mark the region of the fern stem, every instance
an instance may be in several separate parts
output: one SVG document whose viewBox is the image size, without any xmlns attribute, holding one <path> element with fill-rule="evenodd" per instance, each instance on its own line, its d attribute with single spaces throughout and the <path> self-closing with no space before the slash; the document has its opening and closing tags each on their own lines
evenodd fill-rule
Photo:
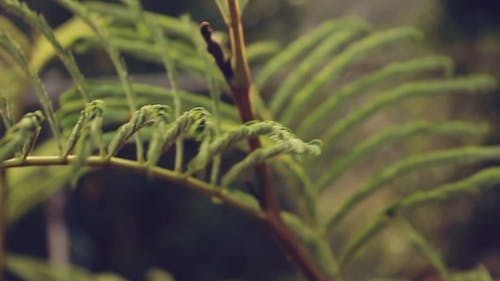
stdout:
<svg viewBox="0 0 500 281">
<path fill-rule="evenodd" d="M 290 229 L 285 223 L 281 217 L 277 198 L 273 187 L 271 171 L 266 162 L 262 162 L 256 165 L 255 170 L 259 191 L 259 202 L 267 216 L 266 217 L 265 224 L 283 250 L 290 259 L 310 281 L 327 281 L 318 267 L 311 259 L 310 255 Z M 251 85 L 249 68 L 245 52 L 245 45 L 238 0 L 226 0 L 228 8 L 230 21 L 229 24 L 234 75 L 228 82 L 242 122 L 254 121 L 255 117 L 250 96 L 250 87 Z M 250 152 L 258 149 L 262 146 L 258 137 L 252 138 L 248 141 Z"/>
<path fill-rule="evenodd" d="M 148 167 L 143 164 L 136 161 L 121 158 L 113 157 L 109 159 L 97 156 L 89 156 L 84 165 L 91 167 L 96 167 L 107 168 L 111 167 L 118 168 L 123 168 L 137 173 L 150 175 L 154 178 L 181 185 L 187 188 L 218 199 L 222 202 L 235 208 L 247 214 L 256 219 L 261 220 L 265 219 L 265 214 L 261 211 L 256 202 L 249 200 L 252 197 L 246 197 L 242 199 L 239 193 L 223 191 L 223 188 L 215 188 L 211 185 L 195 178 L 185 176 L 175 172 L 159 167 Z M 69 165 L 78 160 L 76 156 L 71 155 L 66 158 L 62 158 L 58 156 L 29 156 L 25 159 L 12 159 L 4 161 L 0 164 L 0 169 L 4 169 L 18 167 L 47 166 L 64 166 Z"/>
</svg>

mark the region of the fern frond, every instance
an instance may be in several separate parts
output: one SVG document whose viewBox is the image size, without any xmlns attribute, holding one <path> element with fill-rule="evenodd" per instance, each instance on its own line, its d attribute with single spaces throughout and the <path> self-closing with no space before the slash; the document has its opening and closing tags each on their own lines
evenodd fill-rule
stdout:
<svg viewBox="0 0 500 281">
<path fill-rule="evenodd" d="M 352 17 L 348 17 L 333 21 L 328 21 L 315 28 L 315 29 L 307 34 L 302 36 L 298 39 L 290 44 L 287 48 L 271 59 L 260 71 L 255 78 L 254 84 L 259 90 L 263 87 L 267 81 L 275 75 L 287 65 L 299 57 L 312 46 L 329 34 L 352 24 L 358 25 L 363 20 Z"/>
<path fill-rule="evenodd" d="M 173 59 L 169 52 L 169 40 L 164 35 L 161 29 L 157 23 L 153 18 L 146 17 L 139 1 L 135 0 L 121 0 L 130 6 L 131 12 L 137 11 L 139 18 L 152 33 L 153 39 L 156 46 L 161 50 L 160 55 L 163 65 L 167 74 L 167 79 L 169 83 L 173 97 L 174 117 L 178 118 L 181 114 L 182 107 L 177 79 L 177 68 Z M 175 170 L 180 172 L 183 160 L 183 143 L 182 138 L 177 140 L 176 144 L 175 163 Z"/>
<path fill-rule="evenodd" d="M 0 161 L 3 161 L 11 157 L 14 153 L 19 152 L 20 159 L 25 159 L 33 147 L 36 140 L 41 129 L 41 124 L 44 120 L 44 117 L 41 111 L 35 111 L 24 115 L 21 120 L 8 129 L 4 137 L 0 139 Z"/>
<path fill-rule="evenodd" d="M 337 80 L 341 72 L 352 63 L 360 58 L 370 50 L 381 47 L 392 42 L 404 39 L 419 39 L 423 36 L 416 28 L 407 27 L 391 29 L 386 31 L 376 32 L 350 45 L 348 48 L 338 55 L 329 63 L 303 88 L 294 94 L 289 104 L 280 119 L 286 124 L 289 124 L 295 116 L 300 116 L 301 109 L 304 108 L 313 95 L 319 92 L 318 90 L 322 88 L 327 82 L 330 83 Z"/>
<path fill-rule="evenodd" d="M 55 138 L 58 143 L 58 148 L 60 153 L 62 153 L 62 140 L 59 123 L 55 115 L 52 103 L 49 97 L 48 93 L 41 80 L 37 73 L 31 68 L 28 59 L 16 42 L 11 39 L 9 35 L 2 32 L 0 32 L 0 44 L 16 61 L 21 68 L 29 78 L 32 82 L 35 88 L 39 98 L 41 104 L 48 121 L 53 134 Z"/>
<path fill-rule="evenodd" d="M 281 112 L 281 110 L 293 91 L 302 83 L 306 80 L 310 73 L 330 55 L 335 52 L 346 43 L 353 39 L 355 36 L 368 29 L 367 23 L 362 22 L 354 23 L 339 31 L 332 33 L 328 36 L 304 58 L 300 64 L 289 73 L 284 81 L 280 85 L 272 97 L 270 103 L 270 107 L 273 113 L 277 114 Z"/>
<path fill-rule="evenodd" d="M 101 100 L 94 100 L 86 105 L 85 109 L 81 111 L 80 117 L 73 129 L 68 139 L 68 143 L 65 151 L 63 154 L 64 157 L 68 156 L 82 136 L 90 135 L 95 144 L 99 149 L 99 154 L 103 157 L 105 153 L 104 142 L 102 138 L 102 127 L 104 108 L 104 102 Z"/>
<path fill-rule="evenodd" d="M 157 164 L 160 155 L 176 142 L 178 138 L 183 136 L 189 132 L 194 126 L 195 136 L 199 137 L 207 130 L 211 129 L 206 127 L 210 115 L 204 108 L 198 107 L 185 112 L 175 120 L 168 130 L 160 134 L 156 134 L 154 139 L 152 139 L 147 152 L 147 166 L 151 167 Z"/>
<path fill-rule="evenodd" d="M 338 138 L 361 123 L 364 120 L 379 110 L 396 102 L 406 99 L 421 95 L 452 93 L 473 92 L 489 90 L 496 88 L 496 82 L 491 76 L 485 75 L 472 75 L 464 77 L 442 80 L 443 79 L 407 83 L 400 86 L 395 89 L 382 93 L 373 98 L 370 102 L 350 113 L 341 120 L 326 131 L 321 138 L 327 146 L 336 142 Z"/>
<path fill-rule="evenodd" d="M 135 112 L 132 116 L 129 122 L 123 125 L 118 129 L 108 147 L 108 158 L 114 156 L 124 144 L 143 127 L 151 125 L 159 121 L 166 121 L 164 120 L 169 115 L 166 113 L 170 111 L 169 107 L 164 105 L 145 105 Z"/>
<path fill-rule="evenodd" d="M 136 96 L 133 90 L 132 85 L 125 62 L 122 57 L 118 49 L 114 44 L 107 30 L 98 24 L 94 19 L 92 15 L 85 6 L 74 0 L 56 0 L 58 2 L 78 16 L 87 24 L 91 27 L 102 42 L 112 62 L 120 80 L 129 108 L 130 112 L 134 112 L 137 108 Z M 142 142 L 139 134 L 135 134 L 136 150 L 137 158 L 139 161 L 143 161 L 144 157 Z"/>
<path fill-rule="evenodd" d="M 494 167 L 485 169 L 465 179 L 452 183 L 448 183 L 427 191 L 418 191 L 403 198 L 396 201 L 383 211 L 377 215 L 354 236 L 347 244 L 339 260 L 340 265 L 344 265 L 348 264 L 361 248 L 391 221 L 391 219 L 401 213 L 407 212 L 419 206 L 430 203 L 445 200 L 454 196 L 464 195 L 477 192 L 486 188 L 492 188 L 500 183 L 500 168 Z"/>
<path fill-rule="evenodd" d="M 24 3 L 17 0 L 0 0 L 0 6 L 15 15 L 19 16 L 27 23 L 34 28 L 40 31 L 53 46 L 58 56 L 72 77 L 78 90 L 86 101 L 90 101 L 92 97 L 89 91 L 85 87 L 84 78 L 77 65 L 73 55 L 69 50 L 65 50 L 56 37 L 52 29 L 43 16 L 36 13 L 32 10 Z"/>
<path fill-rule="evenodd" d="M 96 98 L 104 100 L 109 110 L 113 106 L 127 107 L 126 103 L 123 99 L 123 91 L 119 83 L 114 81 L 108 81 L 104 82 L 89 82 L 88 87 L 94 94 Z M 138 102 L 141 105 L 152 103 L 165 104 L 170 104 L 173 100 L 173 95 L 171 91 L 162 87 L 138 83 L 133 83 L 133 89 L 139 97 Z M 61 95 L 60 99 L 61 107 L 57 115 L 63 118 L 62 122 L 65 127 L 67 122 L 65 119 L 70 115 L 78 114 L 84 106 L 84 103 L 79 99 L 75 89 L 71 88 Z M 184 91 L 180 91 L 180 98 L 182 99 L 183 111 L 196 107 L 201 107 L 208 108 L 212 107 L 212 100 L 204 96 Z M 226 103 L 221 102 L 219 106 L 221 118 L 225 122 L 231 122 L 231 124 L 236 124 L 238 119 L 237 113 L 234 107 Z M 74 120 L 69 124 L 74 124 Z"/>
<path fill-rule="evenodd" d="M 283 154 L 300 155 L 311 155 L 315 156 L 320 154 L 319 142 L 316 140 L 306 143 L 296 138 L 290 138 L 281 141 L 274 145 L 257 149 L 249 154 L 241 161 L 236 164 L 223 176 L 221 181 L 223 186 L 228 186 L 245 170 L 275 156 Z"/>
<path fill-rule="evenodd" d="M 500 147 L 496 146 L 484 147 L 469 146 L 427 153 L 409 157 L 387 167 L 381 171 L 346 200 L 341 205 L 328 221 L 327 226 L 327 231 L 332 231 L 347 214 L 356 206 L 370 195 L 381 188 L 387 183 L 396 178 L 421 169 L 436 166 L 450 164 L 459 165 L 470 164 L 490 160 L 500 159 Z"/>
<path fill-rule="evenodd" d="M 340 105 L 360 94 L 372 86 L 385 80 L 385 79 L 411 75 L 417 75 L 424 72 L 442 68 L 447 76 L 452 72 L 453 67 L 453 63 L 448 57 L 442 56 L 430 56 L 426 57 L 421 57 L 402 62 L 394 62 L 389 64 L 381 69 L 369 73 L 345 85 L 339 90 L 335 92 L 327 99 L 316 107 L 315 110 L 306 115 L 297 128 L 297 134 L 302 136 L 306 134 L 315 127 L 315 125 L 329 116 L 333 112 L 335 112 Z"/>
<path fill-rule="evenodd" d="M 130 14 L 129 10 L 123 6 L 118 4 L 112 3 L 108 3 L 96 1 L 86 1 L 85 3 L 81 3 L 91 12 L 100 14 L 112 18 L 114 21 L 127 23 L 130 24 L 136 24 L 136 18 Z M 180 37 L 189 41 L 190 41 L 193 35 L 192 30 L 182 23 L 178 18 L 165 15 L 158 14 L 150 12 L 146 12 L 146 17 L 150 17 L 154 19 L 160 26 L 164 31 L 171 35 Z"/>
<path fill-rule="evenodd" d="M 254 137 L 273 134 L 276 135 L 282 135 L 287 129 L 280 124 L 272 121 L 266 121 L 260 122 L 252 121 L 244 124 L 238 128 L 227 132 L 213 140 L 210 144 L 200 151 L 198 155 L 188 164 L 189 171 L 194 172 L 203 169 L 214 156 L 221 153 L 240 141 Z"/>
<path fill-rule="evenodd" d="M 485 135 L 490 129 L 487 124 L 480 124 L 457 121 L 438 123 L 427 121 L 415 121 L 404 125 L 386 129 L 374 135 L 357 145 L 352 147 L 348 152 L 335 158 L 322 176 L 318 181 L 316 185 L 319 192 L 332 185 L 338 176 L 351 165 L 360 159 L 375 151 L 380 150 L 383 146 L 387 146 L 394 142 L 413 137 L 417 135 L 424 135 L 435 134 L 437 135 L 463 137 L 468 135 L 473 136 L 478 136 Z"/>
</svg>

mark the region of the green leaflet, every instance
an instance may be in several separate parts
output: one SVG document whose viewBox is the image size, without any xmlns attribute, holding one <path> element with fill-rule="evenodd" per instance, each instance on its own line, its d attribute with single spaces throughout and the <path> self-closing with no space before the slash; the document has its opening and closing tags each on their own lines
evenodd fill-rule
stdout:
<svg viewBox="0 0 500 281">
<path fill-rule="evenodd" d="M 137 11 L 140 20 L 144 23 L 145 27 L 152 33 L 154 43 L 156 47 L 160 49 L 160 57 L 166 72 L 167 79 L 170 85 L 173 98 L 174 117 L 177 118 L 181 115 L 182 107 L 177 78 L 177 67 L 173 58 L 170 53 L 170 42 L 164 35 L 162 30 L 155 19 L 145 16 L 144 12 L 139 1 L 135 0 L 127 0 L 128 5 L 130 6 L 131 12 Z M 180 171 L 183 161 L 183 143 L 182 139 L 178 139 L 176 143 L 175 164 L 175 170 Z M 161 129 L 164 129 L 167 120 L 163 120 L 165 123 L 160 125 Z M 154 141 L 156 138 L 152 137 Z M 130 85 L 130 86 L 132 90 L 132 85 Z"/>
<path fill-rule="evenodd" d="M 396 163 L 385 168 L 380 171 L 349 198 L 343 202 L 337 210 L 328 220 L 327 227 L 327 231 L 332 231 L 349 212 L 361 202 L 374 192 L 381 188 L 387 183 L 396 178 L 417 170 L 447 164 L 461 165 L 474 163 L 478 163 L 482 161 L 500 159 L 500 147 L 496 146 L 482 147 L 469 146 L 452 149 L 443 150 L 409 157 L 399 161 Z"/>
<path fill-rule="evenodd" d="M 281 154 L 304 155 L 320 155 L 319 141 L 314 140 L 309 143 L 305 143 L 296 138 L 287 138 L 287 139 L 279 142 L 273 146 L 260 148 L 255 150 L 249 154 L 241 161 L 234 165 L 223 177 L 221 181 L 223 186 L 228 186 L 245 170 L 268 159 Z"/>
<path fill-rule="evenodd" d="M 86 7 L 75 1 L 69 0 L 58 0 L 57 2 L 61 4 L 83 20 L 88 25 L 92 28 L 101 41 L 112 62 L 117 73 L 125 95 L 129 108 L 130 112 L 134 112 L 137 108 L 136 95 L 132 87 L 132 83 L 128 74 L 127 67 L 121 55 L 119 50 L 113 42 L 106 28 L 101 26 L 92 16 L 92 15 Z M 139 134 L 135 134 L 137 158 L 140 162 L 144 160 L 142 142 Z"/>
<path fill-rule="evenodd" d="M 168 106 L 160 105 L 145 105 L 135 112 L 132 116 L 129 122 L 123 125 L 118 129 L 113 138 L 108 146 L 108 158 L 114 156 L 124 144 L 142 128 L 146 126 L 157 124 L 159 122 L 163 123 L 167 123 L 168 113 L 170 110 Z"/>
<path fill-rule="evenodd" d="M 122 108 L 128 106 L 124 103 L 121 86 L 117 81 L 107 81 L 105 82 L 88 82 L 88 87 L 94 94 L 95 98 L 101 99 L 105 101 L 108 110 L 118 104 L 122 104 Z M 173 93 L 169 90 L 161 87 L 137 83 L 133 83 L 133 89 L 137 94 L 139 98 L 137 102 L 141 105 L 154 103 L 165 104 L 163 103 L 171 104 L 173 97 Z M 72 88 L 61 95 L 60 99 L 61 107 L 58 113 L 61 118 L 66 118 L 71 114 L 77 114 L 83 108 L 84 104 L 78 97 L 76 89 Z M 212 104 L 212 100 L 207 97 L 183 91 L 180 91 L 180 97 L 184 106 L 183 111 L 189 110 L 194 107 L 199 107 L 210 108 Z M 221 102 L 219 107 L 222 119 L 234 123 L 239 119 L 235 108 L 225 103 Z M 118 103 L 110 102 L 110 97 Z"/>
<path fill-rule="evenodd" d="M 88 36 L 93 36 L 94 34 L 91 28 L 87 25 L 79 18 L 72 18 L 53 30 L 54 36 L 63 48 L 66 49 L 71 47 L 78 41 Z M 54 48 L 52 43 L 45 37 L 38 37 L 34 43 L 30 61 L 30 65 L 34 70 L 41 71 L 49 61 L 58 55 L 58 50 Z M 98 18 L 99 24 L 104 25 L 108 23 L 102 18 Z"/>
<path fill-rule="evenodd" d="M 86 162 L 87 158 L 91 155 L 93 147 L 98 147 L 100 157 L 104 157 L 106 155 L 102 129 L 103 120 L 104 104 L 102 100 L 94 100 L 86 105 L 85 109 L 81 111 L 81 116 L 74 128 L 69 138 L 67 148 L 63 155 L 66 157 L 76 145 L 77 148 L 75 154 L 77 158 L 73 163 L 71 167 L 72 185 L 75 186 L 79 175 Z"/>
<path fill-rule="evenodd" d="M 76 63 L 74 58 L 71 52 L 64 49 L 63 45 L 59 41 L 47 22 L 44 17 L 31 10 L 24 2 L 20 2 L 17 0 L 0 0 L 0 6 L 12 13 L 22 18 L 27 23 L 35 29 L 39 30 L 50 43 L 55 50 L 58 56 L 72 77 L 79 92 L 86 101 L 91 101 L 91 95 L 84 85 L 84 78 Z"/>
<path fill-rule="evenodd" d="M 295 94 L 280 119 L 287 125 L 303 112 L 301 109 L 305 107 L 313 96 L 318 93 L 321 88 L 327 83 L 331 83 L 337 80 L 341 72 L 355 61 L 359 59 L 369 51 L 375 48 L 379 48 L 389 43 L 403 39 L 418 39 L 422 37 L 422 34 L 414 28 L 408 27 L 402 27 L 374 33 L 356 42 L 351 44 L 348 48 L 338 55 L 319 72 L 314 77 L 314 78 Z"/>
<path fill-rule="evenodd" d="M 212 128 L 206 128 L 207 124 L 207 120 L 210 114 L 203 108 L 194 108 L 184 113 L 176 119 L 168 129 L 153 136 L 147 152 L 147 163 L 148 167 L 155 166 L 161 154 L 177 141 L 178 138 L 183 136 L 194 128 L 194 133 L 195 137 L 201 137 L 205 130 L 209 130 Z"/>
<path fill-rule="evenodd" d="M 86 1 L 83 5 L 90 11 L 112 18 L 115 22 L 123 22 L 129 24 L 136 24 L 136 18 L 130 14 L 129 10 L 123 6 L 118 4 L 101 2 L 95 1 Z M 145 16 L 152 18 L 157 21 L 162 30 L 171 35 L 177 36 L 190 41 L 193 35 L 190 28 L 183 24 L 182 21 L 177 18 L 165 15 L 149 12 L 145 12 Z"/>
<path fill-rule="evenodd" d="M 270 121 L 259 122 L 253 121 L 242 125 L 239 128 L 226 132 L 212 141 L 211 143 L 201 149 L 199 153 L 188 165 L 189 171 L 193 172 L 205 168 L 214 156 L 221 153 L 237 143 L 243 140 L 264 135 L 275 135 L 282 140 L 283 136 L 277 136 L 286 134 L 286 128 L 276 122 Z"/>
<path fill-rule="evenodd" d="M 352 24 L 357 25 L 363 22 L 361 19 L 353 17 L 347 17 L 333 21 L 328 21 L 323 23 L 312 31 L 291 43 L 290 45 L 273 58 L 260 70 L 255 79 L 254 84 L 258 89 L 262 89 L 266 82 L 283 69 L 290 63 L 305 53 L 307 50 L 329 34 Z"/>
<path fill-rule="evenodd" d="M 454 196 L 464 195 L 476 192 L 482 189 L 493 187 L 500 182 L 500 168 L 495 167 L 485 169 L 465 179 L 456 182 L 445 184 L 428 191 L 418 191 L 403 198 L 396 201 L 383 211 L 377 215 L 358 232 L 347 244 L 340 257 L 339 261 L 341 265 L 347 265 L 363 246 L 379 232 L 394 217 L 401 213 L 403 213 L 428 203 L 442 201 Z"/>
<path fill-rule="evenodd" d="M 429 56 L 427 57 L 421 57 L 401 62 L 394 62 L 387 65 L 380 69 L 369 73 L 347 84 L 335 92 L 311 112 L 305 116 L 298 126 L 297 131 L 298 135 L 305 135 L 314 128 L 316 124 L 328 117 L 331 113 L 336 111 L 338 107 L 371 87 L 379 83 L 390 81 L 389 78 L 393 79 L 400 76 L 417 75 L 423 72 L 434 70 L 438 68 L 442 68 L 447 76 L 452 73 L 453 63 L 448 57 L 440 56 Z"/>
<path fill-rule="evenodd" d="M 340 174 L 350 166 L 369 154 L 378 150 L 392 143 L 422 134 L 426 135 L 431 134 L 456 137 L 473 136 L 479 136 L 484 135 L 489 132 L 490 128 L 487 124 L 480 124 L 457 121 L 453 121 L 441 123 L 437 123 L 429 121 L 415 121 L 399 126 L 385 129 L 362 142 L 352 147 L 345 153 L 336 157 L 331 163 L 329 167 L 324 174 L 318 181 L 316 185 L 319 192 L 332 185 Z"/>
<path fill-rule="evenodd" d="M 299 87 L 308 77 L 311 72 L 328 58 L 333 53 L 337 51 L 345 44 L 351 40 L 360 33 L 367 30 L 368 28 L 367 24 L 363 22 L 354 23 L 341 30 L 332 33 L 327 37 L 304 58 L 300 64 L 291 71 L 280 85 L 272 97 L 270 104 L 271 109 L 274 114 L 280 113 L 286 104 L 286 102 L 292 95 L 295 89 Z"/>
<path fill-rule="evenodd" d="M 126 54 L 133 56 L 142 60 L 152 62 L 158 64 L 163 64 L 161 57 L 162 49 L 155 45 L 152 46 L 151 43 L 141 38 L 128 38 L 120 37 L 120 34 L 116 34 L 116 29 L 112 29 L 110 32 L 114 43 L 117 49 Z M 191 46 L 183 42 L 171 42 L 169 45 L 168 51 L 177 66 L 183 70 L 191 72 L 203 73 L 204 67 L 200 57 L 196 53 Z M 79 41 L 76 47 L 79 49 L 84 49 L 96 46 L 101 46 L 102 42 L 96 37 L 86 37 Z"/>
<path fill-rule="evenodd" d="M 3 161 L 13 156 L 14 153 L 19 152 L 21 158 L 26 158 L 33 147 L 41 129 L 41 123 L 43 122 L 44 118 L 43 114 L 39 111 L 25 114 L 20 121 L 9 128 L 4 136 L 0 140 L 0 161 Z"/>
<path fill-rule="evenodd" d="M 62 137 L 60 132 L 60 128 L 58 120 L 56 118 L 52 104 L 47 92 L 40 78 L 36 72 L 31 68 L 27 58 L 17 43 L 12 40 L 9 35 L 2 32 L 0 32 L 0 45 L 15 59 L 17 63 L 30 79 L 34 86 L 38 95 L 38 97 L 43 108 L 53 134 L 56 139 L 59 145 L 59 151 L 62 152 Z"/>
<path fill-rule="evenodd" d="M 364 120 L 379 110 L 401 100 L 425 94 L 442 94 L 450 92 L 476 92 L 482 90 L 490 90 L 496 87 L 496 82 L 491 76 L 485 75 L 470 75 L 472 76 L 441 80 L 435 80 L 415 82 L 406 83 L 392 90 L 383 93 L 373 98 L 370 102 L 350 113 L 326 131 L 321 138 L 327 146 L 336 142 L 338 138 L 361 123 Z"/>
</svg>

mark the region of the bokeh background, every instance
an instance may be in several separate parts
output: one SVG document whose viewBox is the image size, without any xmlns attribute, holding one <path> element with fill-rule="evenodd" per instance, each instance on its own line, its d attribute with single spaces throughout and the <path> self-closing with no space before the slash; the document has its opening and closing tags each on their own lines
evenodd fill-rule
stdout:
<svg viewBox="0 0 500 281">
<path fill-rule="evenodd" d="M 253 280 L 258 281 L 293 280 L 295 273 L 272 240 L 262 228 L 232 209 L 215 204 L 203 197 L 175 186 L 149 180 L 141 176 L 118 170 L 93 171 L 80 179 L 75 190 L 66 190 L 38 206 L 9 228 L 7 235 L 7 249 L 11 252 L 47 258 L 66 259 L 97 272 L 110 271 L 132 280 L 143 280 L 146 271 L 153 267 L 165 269 L 179 280 Z M 457 73 L 486 72 L 500 78 L 500 2 L 495 0 L 289 0 L 251 0 L 244 14 L 247 41 L 254 42 L 271 38 L 284 45 L 325 20 L 351 14 L 363 17 L 379 28 L 407 25 L 418 26 L 426 35 L 425 44 L 417 48 L 451 56 L 455 60 Z M 436 210 L 431 220 L 428 213 L 420 214 L 424 232 L 442 252 L 448 265 L 455 269 L 469 269 L 480 263 L 486 265 L 494 277 L 500 277 L 500 191 L 494 189 L 476 198 L 454 202 L 445 214 Z M 436 280 L 432 270 L 412 254 L 408 247 L 393 232 L 374 246 L 373 256 L 368 254 L 360 264 L 359 271 L 379 273 L 402 273 L 412 280 Z M 427 110 L 438 110 L 442 116 L 488 120 L 496 127 L 486 141 L 490 144 L 500 144 L 500 100 L 498 93 L 485 96 L 473 96 L 460 99 L 441 99 L 430 108 L 415 109 L 415 114 L 423 114 Z M 197 21 L 210 20 L 217 29 L 225 29 L 213 1 L 175 1 L 143 0 L 143 5 L 149 10 L 176 16 L 188 13 Z M 103 53 L 92 53 L 78 59 L 87 77 L 111 76 L 114 70 L 102 59 Z M 44 14 L 52 26 L 60 25 L 71 15 L 51 1 L 30 0 L 28 5 Z M 42 76 L 55 96 L 69 84 L 58 63 L 54 61 Z M 131 60 L 129 64 L 131 71 L 150 82 L 162 78 L 159 67 Z M 36 106 L 36 101 L 28 99 L 23 104 L 28 109 Z M 56 232 L 62 221 L 65 225 L 64 233 Z M 200 87 L 187 81 L 186 87 Z M 361 180 L 348 177 L 345 182 Z M 377 63 L 381 59 L 375 56 L 372 62 Z M 62 243 L 62 250 L 53 244 Z"/>
</svg>

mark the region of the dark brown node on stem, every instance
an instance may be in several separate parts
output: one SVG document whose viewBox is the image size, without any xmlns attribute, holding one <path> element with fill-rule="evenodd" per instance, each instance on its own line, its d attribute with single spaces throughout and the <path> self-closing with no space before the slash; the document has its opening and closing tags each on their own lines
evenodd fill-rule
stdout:
<svg viewBox="0 0 500 281">
<path fill-rule="evenodd" d="M 200 25 L 200 32 L 205 41 L 207 45 L 207 50 L 214 58 L 219 68 L 222 72 L 226 80 L 226 81 L 230 81 L 233 77 L 234 73 L 229 59 L 225 59 L 224 54 L 222 48 L 219 43 L 212 39 L 212 34 L 214 30 L 208 21 L 203 21 Z"/>
</svg>

